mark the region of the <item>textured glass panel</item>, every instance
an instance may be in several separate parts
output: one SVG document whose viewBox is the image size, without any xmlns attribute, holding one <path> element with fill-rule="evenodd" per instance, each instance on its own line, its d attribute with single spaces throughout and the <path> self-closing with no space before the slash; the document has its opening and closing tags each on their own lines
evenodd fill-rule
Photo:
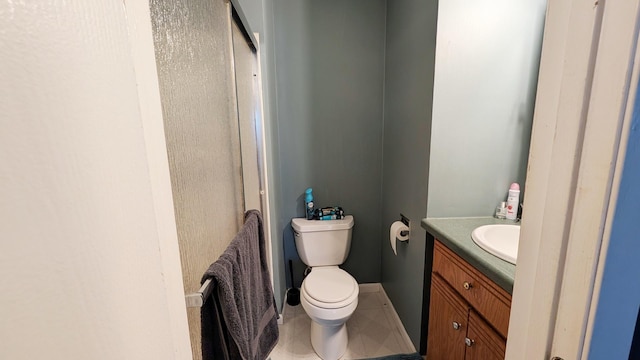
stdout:
<svg viewBox="0 0 640 360">
<path fill-rule="evenodd" d="M 164 120 L 182 265 L 185 293 L 195 292 L 200 286 L 199 281 L 204 271 L 224 251 L 242 223 L 243 205 L 239 133 L 233 71 L 229 5 L 222 0 L 150 0 Z M 188 313 L 192 346 L 196 360 L 201 357 L 200 338 L 199 309 L 189 309 Z"/>
</svg>

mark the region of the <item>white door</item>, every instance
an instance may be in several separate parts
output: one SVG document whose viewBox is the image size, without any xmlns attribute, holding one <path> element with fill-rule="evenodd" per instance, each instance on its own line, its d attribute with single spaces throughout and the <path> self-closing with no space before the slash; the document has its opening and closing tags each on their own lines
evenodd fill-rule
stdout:
<svg viewBox="0 0 640 360">
<path fill-rule="evenodd" d="M 601 276 L 601 258 L 606 252 L 615 201 L 616 188 L 619 181 L 621 136 L 628 129 L 638 70 L 637 39 L 638 0 L 619 2 L 549 1 L 539 79 L 521 236 L 507 349 L 507 359 L 546 359 L 555 356 L 565 359 L 586 358 L 597 293 L 598 282 Z"/>
</svg>

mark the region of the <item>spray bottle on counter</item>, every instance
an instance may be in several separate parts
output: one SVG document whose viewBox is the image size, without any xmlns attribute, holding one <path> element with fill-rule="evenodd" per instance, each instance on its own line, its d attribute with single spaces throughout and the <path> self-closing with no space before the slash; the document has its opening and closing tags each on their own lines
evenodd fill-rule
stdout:
<svg viewBox="0 0 640 360">
<path fill-rule="evenodd" d="M 314 204 L 313 199 L 312 188 L 308 188 L 305 192 L 305 204 L 306 220 L 310 220 L 314 219 Z"/>
<path fill-rule="evenodd" d="M 520 188 L 518 183 L 512 183 L 509 189 L 506 207 L 506 219 L 511 220 L 516 220 L 518 212 L 519 205 L 520 199 Z"/>
</svg>

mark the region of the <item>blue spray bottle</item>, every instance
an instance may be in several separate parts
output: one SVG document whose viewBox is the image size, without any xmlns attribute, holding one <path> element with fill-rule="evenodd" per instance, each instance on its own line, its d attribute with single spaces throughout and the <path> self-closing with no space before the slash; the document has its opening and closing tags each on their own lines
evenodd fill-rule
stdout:
<svg viewBox="0 0 640 360">
<path fill-rule="evenodd" d="M 308 220 L 312 220 L 314 216 L 314 205 L 313 201 L 312 188 L 308 188 L 305 192 L 305 205 L 306 217 Z"/>
</svg>

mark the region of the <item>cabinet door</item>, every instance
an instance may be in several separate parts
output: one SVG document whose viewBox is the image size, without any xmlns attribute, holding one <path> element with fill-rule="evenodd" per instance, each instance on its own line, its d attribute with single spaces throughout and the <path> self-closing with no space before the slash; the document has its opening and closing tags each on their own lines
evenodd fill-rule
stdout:
<svg viewBox="0 0 640 360">
<path fill-rule="evenodd" d="M 467 332 L 468 317 L 469 307 L 465 301 L 461 299 L 439 275 L 433 274 L 432 279 L 429 315 L 429 320 L 427 346 L 427 360 L 463 360 L 465 357 L 465 335 Z"/>
<path fill-rule="evenodd" d="M 466 344 L 467 344 L 466 356 L 465 360 L 503 360 L 505 356 L 506 341 L 478 315 L 475 311 L 471 310 L 469 314 L 468 328 Z"/>
</svg>

